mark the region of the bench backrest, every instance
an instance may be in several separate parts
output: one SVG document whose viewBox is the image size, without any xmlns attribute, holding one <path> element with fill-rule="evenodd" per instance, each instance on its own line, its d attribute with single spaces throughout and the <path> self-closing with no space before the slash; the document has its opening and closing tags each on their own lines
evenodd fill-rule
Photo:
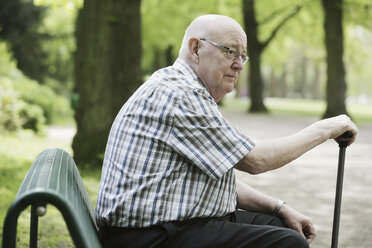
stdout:
<svg viewBox="0 0 372 248">
<path fill-rule="evenodd" d="M 39 155 L 32 165 L 23 182 L 18 192 L 14 201 L 9 209 L 4 223 L 3 238 L 3 247 L 15 247 L 16 230 L 17 220 L 20 213 L 30 205 L 34 210 L 39 206 L 44 206 L 48 204 L 54 205 L 61 213 L 65 220 L 71 236 L 76 247 L 86 247 L 88 248 L 101 247 L 98 237 L 93 208 L 75 163 L 70 155 L 66 152 L 57 148 L 46 150 Z"/>
</svg>

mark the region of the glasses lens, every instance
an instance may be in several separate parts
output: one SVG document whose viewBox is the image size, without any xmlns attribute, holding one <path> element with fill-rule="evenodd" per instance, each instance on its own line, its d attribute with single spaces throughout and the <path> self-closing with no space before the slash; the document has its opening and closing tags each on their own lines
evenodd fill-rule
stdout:
<svg viewBox="0 0 372 248">
<path fill-rule="evenodd" d="M 246 54 L 241 54 L 243 65 L 246 64 L 249 58 L 248 57 Z"/>
<path fill-rule="evenodd" d="M 249 59 L 247 55 L 245 53 L 241 53 L 234 49 L 208 40 L 204 38 L 200 38 L 200 40 L 205 41 L 213 45 L 223 49 L 225 50 L 225 53 L 228 58 L 232 60 L 236 60 L 240 57 L 242 58 L 242 62 L 244 66 L 245 65 Z"/>
<path fill-rule="evenodd" d="M 231 59 L 232 60 L 237 60 L 240 56 L 242 59 L 242 61 L 243 65 L 247 63 L 248 59 L 248 56 L 247 55 L 243 53 L 239 53 L 239 52 L 233 49 L 230 49 L 226 51 L 226 53 L 227 57 Z"/>
<path fill-rule="evenodd" d="M 232 50 L 231 48 L 227 50 L 226 53 L 227 57 L 233 60 L 237 59 L 239 57 L 239 53 L 233 49 Z"/>
</svg>

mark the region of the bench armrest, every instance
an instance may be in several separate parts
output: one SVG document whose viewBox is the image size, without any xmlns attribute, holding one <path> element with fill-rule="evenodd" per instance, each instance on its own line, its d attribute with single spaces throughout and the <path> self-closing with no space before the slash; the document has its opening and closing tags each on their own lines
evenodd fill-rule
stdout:
<svg viewBox="0 0 372 248">
<path fill-rule="evenodd" d="M 50 204 L 54 205 L 61 213 L 64 218 L 73 241 L 77 247 L 101 247 L 97 232 L 93 208 L 75 163 L 70 155 L 66 152 L 57 148 L 46 150 L 39 155 L 31 167 L 20 187 L 15 199 L 9 209 L 4 223 L 3 234 L 3 247 L 15 247 L 16 231 L 17 221 L 20 214 L 23 210 L 29 206 L 36 208 L 39 206 L 44 206 Z"/>
</svg>

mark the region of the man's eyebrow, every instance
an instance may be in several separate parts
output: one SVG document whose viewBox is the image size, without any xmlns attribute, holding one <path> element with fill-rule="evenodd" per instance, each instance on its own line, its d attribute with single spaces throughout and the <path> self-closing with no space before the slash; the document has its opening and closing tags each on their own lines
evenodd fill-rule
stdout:
<svg viewBox="0 0 372 248">
<path fill-rule="evenodd" d="M 239 51 L 238 47 L 239 49 L 239 44 L 237 43 L 231 43 L 228 45 L 227 46 L 236 50 Z M 240 52 L 245 53 L 248 51 L 245 49 L 244 49 Z"/>
<path fill-rule="evenodd" d="M 225 43 L 228 44 L 226 46 L 237 48 L 238 48 L 240 44 L 237 42 L 232 41 L 232 42 Z"/>
</svg>

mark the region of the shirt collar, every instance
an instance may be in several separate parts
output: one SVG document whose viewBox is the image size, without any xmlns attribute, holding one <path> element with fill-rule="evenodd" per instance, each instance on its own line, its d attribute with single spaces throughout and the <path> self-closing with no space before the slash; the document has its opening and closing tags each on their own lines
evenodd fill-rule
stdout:
<svg viewBox="0 0 372 248">
<path fill-rule="evenodd" d="M 199 83 L 205 90 L 208 94 L 210 99 L 214 101 L 214 100 L 210 93 L 206 88 L 204 84 L 200 78 L 191 66 L 184 60 L 180 58 L 177 58 L 177 59 L 173 65 L 174 68 L 182 73 L 187 78 L 189 78 Z"/>
<path fill-rule="evenodd" d="M 173 65 L 173 67 L 180 71 L 180 72 L 188 78 L 190 78 L 201 83 L 201 81 L 199 77 L 191 66 L 184 60 L 180 58 L 177 58 L 177 59 Z"/>
</svg>

